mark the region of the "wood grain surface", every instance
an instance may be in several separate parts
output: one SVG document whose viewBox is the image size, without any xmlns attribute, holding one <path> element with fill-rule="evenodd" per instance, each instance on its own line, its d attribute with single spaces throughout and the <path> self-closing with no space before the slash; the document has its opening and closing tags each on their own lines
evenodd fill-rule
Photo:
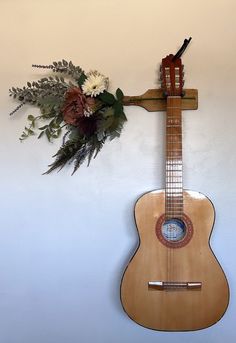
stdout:
<svg viewBox="0 0 236 343">
<path fill-rule="evenodd" d="M 136 96 L 124 96 L 123 101 L 123 105 L 128 106 L 132 105 L 136 106 L 140 106 L 144 108 L 148 111 L 150 112 L 157 111 L 165 111 L 167 106 L 166 99 L 166 98 L 163 94 L 163 90 L 161 89 L 150 89 L 143 94 L 144 95 Z M 184 95 L 182 99 L 182 110 L 196 110 L 198 107 L 198 91 L 195 89 L 185 89 L 184 91 Z"/>
<path fill-rule="evenodd" d="M 228 305 L 229 297 L 229 290 L 227 281 L 223 271 L 212 251 L 209 244 L 209 239 L 214 221 L 214 208 L 209 199 L 200 193 L 189 191 L 183 191 L 184 205 L 184 213 L 191 219 L 194 231 L 192 238 L 188 244 L 182 248 L 168 248 L 159 241 L 156 235 L 155 229 L 158 218 L 165 212 L 165 193 L 163 189 L 144 194 L 136 203 L 135 216 L 140 240 L 140 244 L 135 254 L 126 268 L 121 285 L 121 299 L 124 309 L 131 319 L 142 326 L 156 330 L 175 331 L 181 331 L 196 330 L 208 327 L 217 322 L 223 315 Z M 171 291 L 150 289 L 147 282 L 156 280 L 181 282 L 202 282 L 201 290 L 175 290 Z"/>
</svg>

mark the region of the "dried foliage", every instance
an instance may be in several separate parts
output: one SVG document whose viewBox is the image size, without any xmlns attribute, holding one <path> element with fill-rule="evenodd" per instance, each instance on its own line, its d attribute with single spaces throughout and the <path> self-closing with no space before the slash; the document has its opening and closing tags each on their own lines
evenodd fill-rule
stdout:
<svg viewBox="0 0 236 343">
<path fill-rule="evenodd" d="M 36 82 L 28 83 L 23 88 L 13 87 L 9 90 L 10 96 L 21 102 L 9 115 L 16 113 L 25 103 L 39 107 L 40 111 L 40 115 L 36 116 L 28 115 L 28 124 L 25 128 L 20 138 L 21 141 L 37 133 L 37 137 L 40 138 L 45 135 L 49 141 L 59 137 L 64 130 L 62 145 L 56 154 L 54 155 L 55 159 L 45 174 L 49 173 L 56 169 L 60 170 L 68 163 L 74 163 L 74 167 L 73 174 L 86 159 L 88 166 L 92 158 L 95 158 L 107 140 L 111 140 L 120 136 L 125 121 L 127 120 L 123 110 L 123 92 L 118 87 L 115 96 L 104 89 L 104 84 L 101 92 L 99 94 L 99 85 L 103 80 L 103 75 L 97 72 L 93 73 L 93 82 L 94 76 L 98 75 L 98 83 L 93 86 L 97 88 L 95 93 L 96 97 L 92 98 L 82 93 L 83 83 L 90 77 L 79 67 L 70 62 L 63 60 L 58 62 L 53 62 L 52 65 L 33 65 L 33 67 L 40 68 L 49 69 L 55 73 L 55 76 L 44 77 Z M 68 95 L 74 88 L 78 94 L 78 99 L 70 98 Z M 104 77 L 106 83 L 108 79 Z"/>
</svg>

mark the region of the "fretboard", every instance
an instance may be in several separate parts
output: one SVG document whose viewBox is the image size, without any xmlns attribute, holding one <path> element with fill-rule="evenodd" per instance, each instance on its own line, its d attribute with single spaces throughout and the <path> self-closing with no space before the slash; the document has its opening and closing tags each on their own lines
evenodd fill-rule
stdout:
<svg viewBox="0 0 236 343">
<path fill-rule="evenodd" d="M 182 125 L 181 104 L 182 100 L 180 96 L 168 96 L 167 99 L 166 126 L 166 164 L 165 197 L 165 209 L 166 219 L 177 218 L 182 218 L 183 210 L 183 194 L 182 173 L 182 169 L 183 165 L 182 160 Z"/>
</svg>

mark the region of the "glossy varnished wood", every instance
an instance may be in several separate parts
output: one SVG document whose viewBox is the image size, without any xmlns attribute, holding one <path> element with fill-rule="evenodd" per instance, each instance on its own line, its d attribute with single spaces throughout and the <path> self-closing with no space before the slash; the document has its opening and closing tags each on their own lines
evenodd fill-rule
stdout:
<svg viewBox="0 0 236 343">
<path fill-rule="evenodd" d="M 163 89 L 150 89 L 143 94 L 139 96 L 124 96 L 123 101 L 124 106 L 140 106 L 144 108 L 149 112 L 153 112 L 166 110 L 167 105 L 166 102 L 166 98 L 163 94 Z M 182 110 L 196 110 L 198 107 L 198 93 L 197 89 L 185 89 L 184 92 L 185 92 L 183 97 L 181 106 Z"/>
<path fill-rule="evenodd" d="M 219 320 L 227 309 L 229 298 L 229 290 L 226 278 L 209 245 L 209 240 L 214 221 L 214 209 L 212 203 L 203 195 L 197 192 L 183 191 L 184 203 L 184 212 L 192 221 L 194 232 L 191 241 L 182 248 L 172 249 L 165 246 L 158 240 L 155 230 L 157 220 L 165 211 L 165 197 L 164 190 L 148 192 L 137 201 L 135 209 L 135 216 L 140 240 L 140 244 L 135 254 L 128 265 L 123 276 L 121 287 L 121 299 L 123 306 L 129 317 L 142 326 L 156 330 L 175 331 L 197 330 L 211 326 Z M 148 289 L 148 282 L 156 280 L 169 281 L 195 281 L 202 282 L 202 290 L 162 291 Z"/>
</svg>

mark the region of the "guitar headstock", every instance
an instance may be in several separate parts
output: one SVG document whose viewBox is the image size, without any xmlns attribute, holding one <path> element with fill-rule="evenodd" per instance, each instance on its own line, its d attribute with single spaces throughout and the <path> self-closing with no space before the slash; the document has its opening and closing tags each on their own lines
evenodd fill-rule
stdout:
<svg viewBox="0 0 236 343">
<path fill-rule="evenodd" d="M 183 94 L 183 86 L 184 82 L 183 77 L 183 66 L 181 60 L 181 58 L 174 58 L 174 55 L 171 54 L 166 57 L 162 59 L 162 63 L 160 69 L 161 89 L 162 87 L 163 93 L 167 96 L 182 96 Z"/>
</svg>

